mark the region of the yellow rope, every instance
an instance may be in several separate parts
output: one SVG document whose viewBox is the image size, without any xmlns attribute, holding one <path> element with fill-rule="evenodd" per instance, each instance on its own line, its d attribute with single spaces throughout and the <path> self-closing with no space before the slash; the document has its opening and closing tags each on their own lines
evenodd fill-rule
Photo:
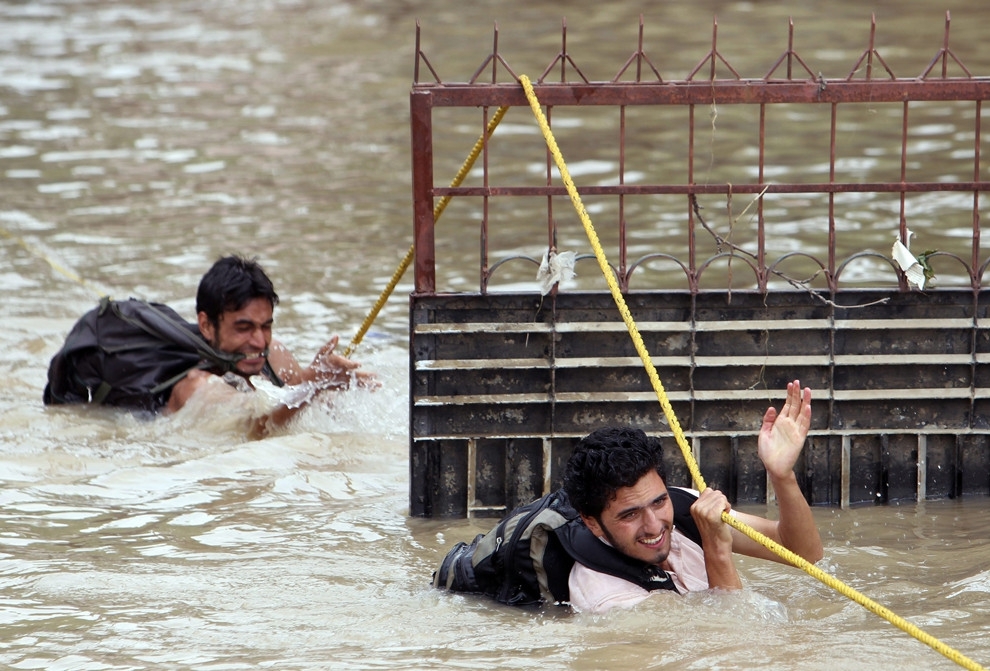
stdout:
<svg viewBox="0 0 990 671">
<path fill-rule="evenodd" d="M 30 253 L 46 261 L 52 269 L 61 274 L 65 277 L 89 289 L 95 293 L 100 297 L 108 296 L 108 294 L 85 280 L 77 274 L 61 265 L 40 249 L 30 244 L 21 237 L 16 235 L 4 228 L 0 226 L 0 234 L 17 242 L 26 250 Z"/>
<path fill-rule="evenodd" d="M 585 230 L 615 302 L 652 383 L 668 423 L 681 450 L 697 490 L 704 490 L 706 486 L 697 463 L 692 454 L 641 336 L 622 295 L 589 216 L 585 209 L 527 75 L 521 75 L 519 79 L 559 171 L 563 182 Z M 806 560 L 723 511 L 722 520 L 795 566 L 873 612 L 963 667 L 975 671 L 986 671 L 983 667 L 963 655 L 832 576 L 822 571 Z"/>
<path fill-rule="evenodd" d="M 348 357 L 362 340 L 364 336 L 394 290 L 403 275 L 414 258 L 415 245 L 411 245 L 404 258 L 394 272 L 390 281 L 361 325 L 357 333 L 344 351 L 344 356 Z M 490 137 L 508 110 L 509 106 L 503 106 L 498 109 L 490 120 L 482 136 L 478 139 L 451 183 L 451 188 L 459 186 L 471 169 L 483 149 L 486 138 Z M 440 199 L 433 210 L 435 224 L 450 201 L 452 196 L 448 195 Z"/>
</svg>

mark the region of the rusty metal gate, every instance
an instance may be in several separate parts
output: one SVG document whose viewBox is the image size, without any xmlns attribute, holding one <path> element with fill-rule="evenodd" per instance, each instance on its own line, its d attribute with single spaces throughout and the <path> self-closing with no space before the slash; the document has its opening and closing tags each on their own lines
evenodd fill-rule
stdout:
<svg viewBox="0 0 990 671">
<path fill-rule="evenodd" d="M 570 162 L 601 158 L 566 151 L 587 145 L 568 139 L 567 112 L 592 114 L 572 134 L 600 133 L 615 168 L 614 178 L 577 188 L 596 208 L 596 221 L 605 222 L 613 270 L 707 481 L 739 504 L 772 499 L 755 448 L 762 411 L 779 401 L 787 381 L 798 377 L 815 391 L 812 431 L 797 472 L 810 503 L 842 506 L 990 493 L 990 320 L 982 286 L 988 260 L 980 250 L 980 216 L 989 182 L 982 180 L 982 102 L 990 96 L 990 80 L 972 75 L 950 47 L 950 18 L 947 13 L 943 43 L 919 75 L 896 77 L 875 45 L 875 20 L 865 49 L 845 78 L 825 78 L 795 50 L 792 23 L 782 55 L 762 78 L 742 78 L 719 49 L 715 22 L 710 51 L 683 80 L 665 80 L 645 50 L 642 19 L 636 49 L 610 81 L 589 81 L 567 50 L 565 23 L 560 51 L 533 85 Z M 498 222 L 531 207 L 546 224 L 534 229 L 535 243 L 552 252 L 580 243 L 561 232 L 570 205 L 543 146 L 539 159 L 547 168 L 540 176 L 501 170 L 497 136 L 484 135 L 496 108 L 529 106 L 495 32 L 492 52 L 467 82 L 443 82 L 422 48 L 417 26 L 415 81 L 411 91 L 412 169 L 415 234 L 415 289 L 411 297 L 410 514 L 418 516 L 496 516 L 555 487 L 562 464 L 577 439 L 603 424 L 628 423 L 665 437 L 671 434 L 611 296 L 600 288 L 519 288 L 517 282 L 493 291 L 497 274 L 519 261 L 534 275 L 538 259 L 520 253 L 514 240 L 495 259 Z M 447 187 L 435 183 L 435 164 L 444 160 L 435 131 L 451 109 L 471 116 L 483 141 L 480 165 L 465 184 Z M 480 287 L 456 293 L 437 288 L 437 238 L 467 228 L 478 233 Z M 701 172 L 703 134 L 717 114 L 746 113 L 749 125 L 731 169 Z M 890 242 L 910 245 L 910 231 L 934 223 L 952 233 L 959 246 L 918 254 L 914 273 L 937 272 L 938 288 L 894 261 Z M 648 129 L 641 110 L 664 116 L 681 143 L 647 179 L 633 158 Z M 842 235 L 861 208 L 888 212 L 894 223 L 884 248 L 863 250 Z M 821 136 L 821 156 L 813 161 L 792 156 L 776 132 L 784 118 Z M 927 168 L 938 114 L 966 121 L 965 133 L 955 126 L 936 171 Z M 781 248 L 779 229 L 799 223 L 821 238 L 822 255 L 807 252 L 801 244 Z M 676 219 L 677 233 L 651 238 L 647 220 L 658 211 Z M 669 439 L 668 471 L 671 484 L 690 485 L 687 470 Z M 450 197 L 454 221 L 435 229 L 435 200 Z M 853 138 L 845 130 L 852 120 L 862 129 L 879 109 L 886 122 Z M 885 155 L 885 167 L 861 174 L 856 160 Z"/>
</svg>

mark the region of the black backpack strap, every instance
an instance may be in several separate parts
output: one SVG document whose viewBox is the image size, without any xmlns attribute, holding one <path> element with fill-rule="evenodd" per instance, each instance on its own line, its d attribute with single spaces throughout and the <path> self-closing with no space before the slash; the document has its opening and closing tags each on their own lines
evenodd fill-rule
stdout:
<svg viewBox="0 0 990 671">
<path fill-rule="evenodd" d="M 150 390 L 150 394 L 158 394 L 166 390 L 170 389 L 189 374 L 190 371 L 197 368 L 204 369 L 208 368 L 208 364 L 201 364 L 181 372 L 174 376 L 158 384 Z M 94 394 L 94 401 L 96 397 Z"/>
<path fill-rule="evenodd" d="M 107 382 L 104 379 L 93 392 L 89 401 L 91 403 L 98 404 L 102 404 L 113 389 L 113 387 Z M 157 393 L 153 388 L 152 393 Z"/>
<path fill-rule="evenodd" d="M 593 570 L 618 577 L 640 586 L 649 591 L 661 589 L 677 590 L 670 576 L 659 567 L 636 560 L 625 555 L 611 546 L 600 541 L 587 527 L 579 517 L 557 530 L 557 535 L 566 550 L 574 560 Z"/>
<path fill-rule="evenodd" d="M 285 386 L 285 382 L 281 379 L 272 367 L 269 361 L 266 358 L 265 364 L 262 370 L 262 374 L 273 384 L 278 387 L 282 387 Z"/>
<path fill-rule="evenodd" d="M 690 508 L 699 496 L 692 491 L 679 487 L 671 487 L 667 489 L 674 508 L 674 527 L 699 546 L 703 546 L 701 536 L 697 526 L 690 512 Z"/>
<path fill-rule="evenodd" d="M 569 576 L 575 562 L 574 558 L 565 548 L 559 537 L 559 533 L 550 533 L 547 538 L 547 546 L 543 559 L 543 567 L 547 577 L 548 587 L 556 603 L 565 603 L 569 601 Z"/>
</svg>

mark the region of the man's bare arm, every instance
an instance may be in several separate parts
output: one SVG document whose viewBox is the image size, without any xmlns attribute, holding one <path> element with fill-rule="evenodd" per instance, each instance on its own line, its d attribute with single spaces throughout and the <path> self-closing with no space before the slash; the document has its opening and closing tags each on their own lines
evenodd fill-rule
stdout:
<svg viewBox="0 0 990 671">
<path fill-rule="evenodd" d="M 780 412 L 770 407 L 764 416 L 759 438 L 758 453 L 767 470 L 779 506 L 779 520 L 771 520 L 751 515 L 736 513 L 739 519 L 768 537 L 811 562 L 817 562 L 824 554 L 822 542 L 810 508 L 798 485 L 793 469 L 806 440 L 811 421 L 811 390 L 800 386 L 799 380 L 788 384 L 786 400 Z M 783 561 L 775 554 L 734 529 L 733 550 L 751 556 Z"/>
<path fill-rule="evenodd" d="M 168 415 L 177 412 L 189 402 L 196 393 L 200 393 L 208 385 L 213 384 L 210 398 L 203 402 L 221 404 L 235 401 L 241 393 L 231 386 L 224 383 L 219 383 L 219 377 L 209 372 L 198 369 L 194 369 L 184 378 L 174 386 L 164 413 Z M 292 408 L 280 403 L 275 409 L 261 416 L 246 418 L 248 423 L 247 429 L 249 437 L 258 438 L 266 436 L 272 429 L 283 426 L 299 412 L 305 404 Z"/>
<path fill-rule="evenodd" d="M 700 494 L 698 499 L 692 506 L 690 511 L 701 535 L 709 587 L 733 590 L 741 589 L 742 585 L 732 557 L 733 545 L 732 529 L 721 520 L 722 513 L 730 510 L 729 502 L 722 492 L 708 488 Z"/>
<path fill-rule="evenodd" d="M 178 411 L 184 406 L 197 390 L 209 382 L 209 378 L 214 374 L 198 369 L 192 369 L 184 378 L 174 385 L 170 395 L 168 403 L 165 409 L 165 414 L 171 414 Z"/>
<path fill-rule="evenodd" d="M 374 375 L 354 370 L 360 365 L 333 352 L 338 342 L 335 335 L 319 352 L 310 367 L 302 368 L 289 350 L 278 341 L 272 341 L 269 352 L 269 364 L 283 382 L 292 386 L 307 383 L 313 384 L 316 391 L 348 388 L 353 378 L 360 386 L 377 387 L 378 383 Z M 195 369 L 173 387 L 165 413 L 170 414 L 179 411 L 199 389 L 209 383 L 214 374 L 203 370 Z M 253 420 L 248 433 L 253 437 L 263 437 L 275 428 L 285 426 L 307 403 L 291 406 L 280 404 L 270 412 Z M 217 392 L 234 399 L 239 392 L 227 385 L 221 385 L 225 392 Z"/>
</svg>

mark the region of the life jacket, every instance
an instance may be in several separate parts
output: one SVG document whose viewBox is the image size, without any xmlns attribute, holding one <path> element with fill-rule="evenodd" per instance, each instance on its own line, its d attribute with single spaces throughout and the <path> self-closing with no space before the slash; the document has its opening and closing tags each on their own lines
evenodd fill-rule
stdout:
<svg viewBox="0 0 990 671">
<path fill-rule="evenodd" d="M 193 369 L 200 368 L 219 374 L 234 371 L 242 355 L 216 351 L 202 338 L 197 325 L 186 321 L 167 305 L 135 299 L 116 301 L 104 296 L 98 306 L 81 317 L 67 335 L 64 345 L 51 359 L 43 400 L 46 405 L 76 403 L 102 404 L 140 411 L 157 412 L 167 404 L 173 387 Z M 282 382 L 266 362 L 265 374 L 275 385 L 282 386 Z"/>
<path fill-rule="evenodd" d="M 594 536 L 568 501 L 564 490 L 559 490 L 511 511 L 488 534 L 478 534 L 471 543 L 459 542 L 447 553 L 433 577 L 433 586 L 450 591 L 485 595 L 507 605 L 526 606 L 547 602 L 565 605 L 569 600 L 568 576 L 576 560 L 594 570 L 622 578 L 651 591 L 659 589 L 677 590 L 670 576 L 658 567 L 629 557 Z M 684 489 L 673 487 L 668 490 L 674 510 L 674 526 L 691 540 L 701 545 L 701 537 L 689 510 L 697 496 Z"/>
</svg>

